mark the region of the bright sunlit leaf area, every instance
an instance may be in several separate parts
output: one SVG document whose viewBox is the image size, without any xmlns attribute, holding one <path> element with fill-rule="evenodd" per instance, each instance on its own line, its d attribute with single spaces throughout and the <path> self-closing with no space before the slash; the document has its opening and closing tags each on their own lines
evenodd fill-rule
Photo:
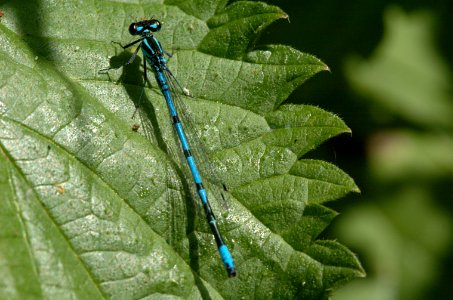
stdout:
<svg viewBox="0 0 453 300">
<path fill-rule="evenodd" d="M 246 299 L 287 298 L 323 299 L 351 279 L 365 275 L 357 257 L 338 241 L 317 239 L 338 213 L 323 205 L 359 189 L 348 175 L 330 162 L 304 158 L 305 154 L 334 136 L 352 132 L 339 117 L 318 107 L 283 103 L 305 80 L 329 68 L 316 57 L 282 45 L 254 46 L 259 33 L 274 21 L 289 17 L 280 8 L 257 2 L 239 1 L 227 6 L 225 1 L 175 1 L 136 1 L 82 1 L 9 3 L 3 6 L 0 27 L 0 246 L 0 299 L 131 299 L 171 297 L 180 298 Z M 205 163 L 204 178 L 222 232 L 235 260 L 238 276 L 229 280 L 219 258 L 213 237 L 193 194 L 192 182 L 173 130 L 164 99 L 152 75 L 143 93 L 143 70 L 140 57 L 126 67 L 120 68 L 131 56 L 134 49 L 124 51 L 111 41 L 126 43 L 134 41 L 128 32 L 129 23 L 144 17 L 159 19 L 163 25 L 157 37 L 171 57 L 167 65 L 191 96 L 181 95 L 181 107 L 193 148 L 197 150 L 200 163 Z M 99 70 L 110 67 L 119 68 L 100 75 Z"/>
</svg>

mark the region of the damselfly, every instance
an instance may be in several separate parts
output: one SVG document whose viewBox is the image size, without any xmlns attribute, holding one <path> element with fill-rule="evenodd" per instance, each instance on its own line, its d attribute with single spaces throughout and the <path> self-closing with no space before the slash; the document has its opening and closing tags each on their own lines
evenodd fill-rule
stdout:
<svg viewBox="0 0 453 300">
<path fill-rule="evenodd" d="M 174 128 L 178 137 L 194 182 L 196 187 L 197 193 L 201 201 L 208 223 L 213 234 L 222 260 L 227 271 L 229 277 L 235 277 L 236 271 L 231 253 L 225 243 L 219 229 L 216 218 L 209 203 L 207 192 L 204 186 L 194 158 L 181 122 L 177 112 L 172 94 L 176 96 L 176 86 L 180 88 L 182 93 L 187 94 L 186 90 L 182 88 L 178 81 L 168 68 L 163 49 L 160 43 L 153 34 L 161 29 L 161 22 L 155 19 L 151 19 L 132 23 L 129 27 L 129 33 L 132 35 L 137 35 L 141 38 L 124 46 L 120 45 L 124 50 L 129 47 L 138 43 L 138 46 L 131 57 L 125 65 L 131 64 L 135 59 L 140 48 L 142 49 L 144 70 L 144 82 L 146 85 L 147 79 L 147 64 L 149 64 L 153 72 L 158 85 L 166 101 Z"/>
</svg>

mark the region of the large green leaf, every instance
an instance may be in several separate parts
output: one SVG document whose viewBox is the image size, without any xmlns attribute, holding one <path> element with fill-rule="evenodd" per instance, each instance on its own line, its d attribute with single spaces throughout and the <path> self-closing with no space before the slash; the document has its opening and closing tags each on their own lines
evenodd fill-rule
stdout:
<svg viewBox="0 0 453 300">
<path fill-rule="evenodd" d="M 0 26 L 0 161 L 1 207 L 0 270 L 3 280 L 0 290 L 0 298 L 17 299 L 111 298 L 122 299 L 173 297 L 186 298 L 292 298 L 317 299 L 327 297 L 333 289 L 364 273 L 356 257 L 338 242 L 316 239 L 337 213 L 322 205 L 357 189 L 352 179 L 333 165 L 322 161 L 301 159 L 303 155 L 327 139 L 349 130 L 339 118 L 316 107 L 297 105 L 281 105 L 287 96 L 304 81 L 328 67 L 314 57 L 285 46 L 275 45 L 253 48 L 258 33 L 273 21 L 287 16 L 279 8 L 256 2 L 238 2 L 226 7 L 226 1 L 174 1 L 164 4 L 158 0 L 144 4 L 131 3 L 66 1 L 54 6 L 53 2 L 10 3 L 2 8 L 4 12 Z M 162 31 L 156 35 L 167 50 L 174 53 L 168 65 L 193 97 L 184 97 L 186 114 L 190 117 L 196 143 L 201 141 L 213 168 L 213 178 L 218 178 L 225 186 L 226 209 L 213 198 L 212 204 L 237 266 L 238 278 L 228 279 L 218 256 L 213 238 L 203 217 L 196 214 L 191 194 L 191 182 L 186 176 L 163 98 L 155 83 L 140 97 L 143 82 L 139 58 L 129 67 L 110 72 L 109 76 L 97 73 L 107 65 L 118 66 L 130 57 L 130 52 L 123 53 L 109 41 L 131 41 L 126 30 L 133 18 L 142 16 L 158 18 L 164 23 Z M 212 197 L 219 190 L 213 183 L 209 188 Z M 139 120 L 142 126 L 137 133 L 131 129 Z M 140 114 L 134 115 L 135 104 L 141 104 Z"/>
</svg>

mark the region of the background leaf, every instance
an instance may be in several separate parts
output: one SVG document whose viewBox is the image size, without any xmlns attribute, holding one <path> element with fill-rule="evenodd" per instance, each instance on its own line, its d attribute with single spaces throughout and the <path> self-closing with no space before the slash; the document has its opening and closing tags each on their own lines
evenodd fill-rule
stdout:
<svg viewBox="0 0 453 300">
<path fill-rule="evenodd" d="M 447 83 L 449 76 L 448 67 L 437 54 L 431 40 L 433 15 L 422 11 L 407 13 L 396 7 L 389 7 L 385 13 L 386 32 L 382 42 L 370 60 L 360 62 L 356 57 L 347 63 L 347 73 L 357 90 L 367 95 L 378 106 L 377 110 L 387 110 L 386 117 L 376 114 L 384 123 L 399 118 L 411 123 L 414 128 L 404 126 L 381 130 L 370 138 L 368 148 L 370 175 L 383 192 L 373 194 L 373 205 L 358 206 L 349 219 L 339 223 L 339 230 L 346 231 L 349 238 L 345 238 L 358 247 L 366 250 L 367 256 L 374 256 L 369 265 L 377 272 L 373 277 L 351 294 L 346 290 L 339 293 L 339 299 L 361 299 L 365 293 L 374 299 L 392 299 L 394 294 L 400 299 L 448 298 L 447 296 L 425 295 L 430 284 L 440 281 L 443 276 L 440 272 L 443 257 L 450 256 L 451 238 L 451 224 L 448 210 L 442 206 L 444 188 L 442 182 L 453 175 L 453 161 L 451 157 L 452 139 L 447 132 L 451 131 L 451 89 Z M 374 287 L 375 292 L 363 291 L 365 286 Z M 368 236 L 359 242 L 351 236 Z M 377 205 L 379 196 L 383 198 L 382 203 Z M 417 126 L 424 126 L 420 131 Z"/>
<path fill-rule="evenodd" d="M 338 117 L 313 106 L 281 105 L 292 91 L 310 77 L 328 68 L 319 60 L 287 46 L 270 45 L 257 48 L 253 46 L 261 30 L 277 19 L 288 17 L 279 8 L 256 2 L 237 2 L 225 7 L 225 1 L 196 2 L 184 1 L 133 3 L 67 1 L 62 5 L 35 1 L 23 6 L 16 3 L 5 4 L 0 30 L 1 82 L 0 97 L 1 201 L 5 230 L 0 240 L 3 262 L 0 271 L 7 280 L 0 290 L 3 298 L 113 298 L 124 299 L 171 296 L 183 298 L 253 298 L 292 298 L 317 299 L 329 297 L 331 290 L 364 273 L 356 257 L 338 242 L 317 239 L 336 213 L 322 205 L 358 189 L 352 179 L 334 165 L 318 160 L 299 159 L 306 153 L 333 136 L 350 131 Z M 215 174 L 226 185 L 229 211 L 221 213 L 221 205 L 213 201 L 224 235 L 236 261 L 239 276 L 228 281 L 205 219 L 196 216 L 190 191 L 191 181 L 186 181 L 164 101 L 154 81 L 141 98 L 142 73 L 138 59 L 129 67 L 101 75 L 97 72 L 108 65 L 119 66 L 132 55 L 114 47 L 109 41 L 130 41 L 127 31 L 130 21 L 142 16 L 160 19 L 165 26 L 157 36 L 166 49 L 175 51 L 168 66 L 194 97 L 183 99 L 189 116 L 212 161 Z M 137 104 L 141 105 L 141 120 L 132 119 Z M 130 129 L 139 121 L 143 124 L 138 134 Z"/>
<path fill-rule="evenodd" d="M 360 258 L 367 272 L 367 279 L 358 279 L 333 294 L 332 299 L 393 299 L 452 299 L 452 236 L 451 232 L 453 211 L 452 200 L 452 98 L 451 80 L 452 68 L 452 49 L 451 2 L 446 0 L 434 1 L 410 0 L 380 0 L 337 2 L 327 0 L 311 1 L 282 1 L 266 0 L 283 8 L 290 16 L 291 23 L 279 22 L 272 24 L 259 41 L 263 43 L 285 43 L 309 53 L 314 53 L 330 66 L 332 73 L 320 73 L 315 80 L 308 81 L 287 98 L 290 103 L 310 103 L 335 112 L 346 122 L 353 132 L 353 136 L 343 135 L 331 140 L 305 156 L 334 162 L 353 177 L 361 189 L 361 195 L 351 193 L 329 206 L 342 213 L 323 234 L 344 241 Z"/>
</svg>

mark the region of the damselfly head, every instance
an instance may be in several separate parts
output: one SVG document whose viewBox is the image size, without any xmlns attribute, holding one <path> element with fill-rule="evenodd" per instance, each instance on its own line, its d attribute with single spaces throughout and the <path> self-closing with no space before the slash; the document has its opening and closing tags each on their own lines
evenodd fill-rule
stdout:
<svg viewBox="0 0 453 300">
<path fill-rule="evenodd" d="M 152 19 L 148 20 L 142 20 L 137 22 L 131 23 L 129 27 L 129 31 L 131 35 L 143 35 L 152 32 L 156 32 L 160 30 L 161 28 L 161 22 L 155 19 Z"/>
</svg>

